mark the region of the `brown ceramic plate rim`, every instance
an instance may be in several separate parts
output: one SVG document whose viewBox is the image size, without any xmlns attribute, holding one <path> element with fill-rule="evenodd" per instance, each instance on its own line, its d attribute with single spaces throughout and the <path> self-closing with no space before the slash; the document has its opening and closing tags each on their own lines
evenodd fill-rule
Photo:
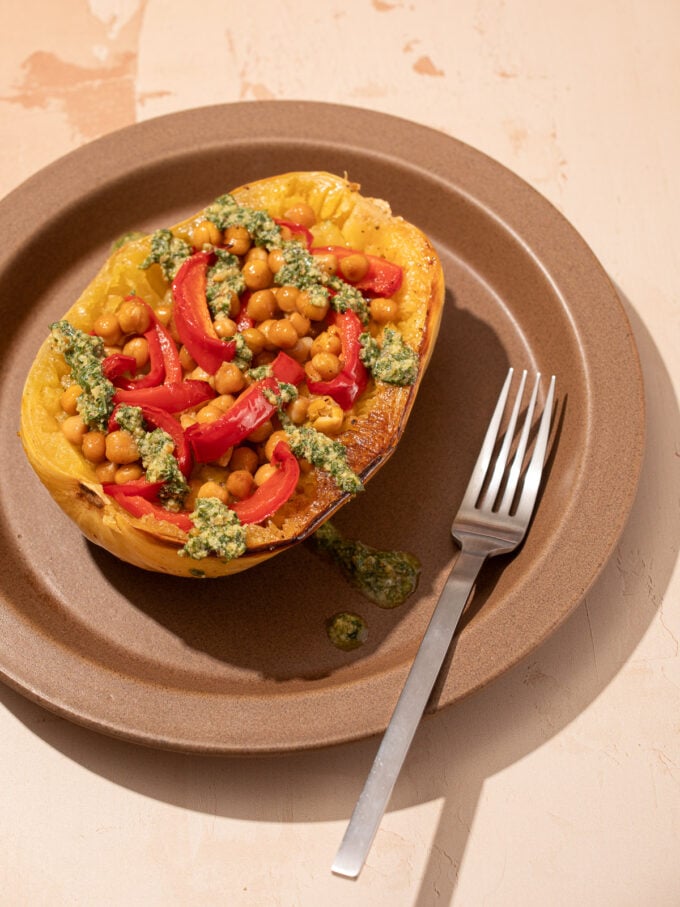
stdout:
<svg viewBox="0 0 680 907">
<path fill-rule="evenodd" d="M 0 254 L 0 276 L 21 256 L 34 233 L 36 222 L 47 222 L 99 189 L 101 183 L 152 172 L 155 167 L 200 148 L 215 149 L 256 144 L 345 147 L 374 161 L 406 168 L 417 183 L 452 187 L 510 233 L 555 287 L 571 319 L 590 392 L 590 436 L 584 457 L 588 470 L 576 477 L 578 505 L 564 511 L 571 538 L 577 539 L 582 529 L 590 540 L 587 550 L 577 543 L 535 583 L 534 594 L 539 600 L 557 579 L 561 595 L 552 597 L 544 608 L 528 602 L 527 633 L 502 642 L 491 619 L 481 618 L 462 635 L 455 657 L 477 664 L 474 669 L 462 672 L 465 681 L 448 678 L 439 693 L 438 707 L 449 705 L 494 679 L 531 651 L 578 605 L 610 556 L 627 519 L 635 495 L 644 450 L 644 408 L 641 369 L 630 326 L 614 288 L 592 252 L 566 219 L 543 197 L 506 168 L 476 150 L 444 134 L 403 119 L 363 109 L 314 102 L 274 101 L 221 105 L 168 115 L 120 130 L 67 155 L 30 178 L 0 203 L 0 230 L 7 243 Z M 334 744 L 384 730 L 405 675 L 405 668 L 361 678 L 354 686 L 371 715 L 330 728 L 327 720 L 318 728 L 314 715 L 328 714 L 345 691 L 342 684 L 323 687 L 293 683 L 275 699 L 267 694 L 235 697 L 228 693 L 197 697 L 195 693 L 141 686 L 132 678 L 110 676 L 107 666 L 57 647 L 48 636 L 34 636 L 7 602 L 0 601 L 0 674 L 5 682 L 35 701 L 80 724 L 136 742 L 195 752 L 228 753 L 282 752 Z M 143 704 L 131 718 L 108 709 L 102 682 Z M 278 701 L 288 699 L 307 717 L 294 732 L 278 724 Z M 244 730 L 226 737 L 206 732 L 207 716 L 215 711 Z M 53 660 L 57 678 L 49 684 L 31 668 L 43 655 Z M 598 512 L 598 496 L 585 488 L 585 482 L 608 491 L 606 514 Z M 271 727 L 270 732 L 251 740 L 248 726 Z M 585 283 L 589 287 L 587 308 L 580 294 Z M 83 692 L 85 679 L 90 677 L 92 693 Z M 496 656 L 485 654 L 485 638 Z M 145 160 L 139 158 L 138 147 L 145 148 Z M 615 446 L 626 454 L 614 456 Z"/>
</svg>

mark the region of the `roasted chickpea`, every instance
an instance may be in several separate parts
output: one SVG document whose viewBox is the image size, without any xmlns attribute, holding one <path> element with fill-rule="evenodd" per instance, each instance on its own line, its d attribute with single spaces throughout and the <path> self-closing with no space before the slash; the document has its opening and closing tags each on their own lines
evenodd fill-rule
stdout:
<svg viewBox="0 0 680 907">
<path fill-rule="evenodd" d="M 94 321 L 93 330 L 96 335 L 102 338 L 107 345 L 114 345 L 119 344 L 122 339 L 123 334 L 117 316 L 113 313 L 103 313 Z"/>
<path fill-rule="evenodd" d="M 369 306 L 370 312 L 370 316 L 372 320 L 379 324 L 386 324 L 396 320 L 398 313 L 398 305 L 394 299 L 390 298 L 379 298 L 372 299 Z"/>
<path fill-rule="evenodd" d="M 125 334 L 144 334 L 149 328 L 151 324 L 151 316 L 146 306 L 140 299 L 133 299 L 124 300 L 117 312 L 118 321 L 121 329 Z"/>
<path fill-rule="evenodd" d="M 297 311 L 296 302 L 300 291 L 295 287 L 288 284 L 278 288 L 274 291 L 276 296 L 279 308 L 286 313 L 291 313 Z"/>
<path fill-rule="evenodd" d="M 273 318 L 278 308 L 277 300 L 275 295 L 271 289 L 263 289 L 252 293 L 246 305 L 246 314 L 256 322 L 262 322 L 267 320 Z"/>
<path fill-rule="evenodd" d="M 264 348 L 265 342 L 265 338 L 261 331 L 257 328 L 247 328 L 241 333 L 248 347 L 254 355 L 261 353 Z"/>
<path fill-rule="evenodd" d="M 72 416 L 77 413 L 77 400 L 82 392 L 82 388 L 76 384 L 72 384 L 60 395 L 60 403 L 61 407 L 67 414 Z"/>
<path fill-rule="evenodd" d="M 271 286 L 273 278 L 273 274 L 266 260 L 256 258 L 247 262 L 243 265 L 242 274 L 247 288 L 253 290 L 259 290 L 267 288 Z"/>
<path fill-rule="evenodd" d="M 282 441 L 287 443 L 287 436 L 285 431 L 281 430 L 277 430 L 270 435 L 265 444 L 264 451 L 266 459 L 271 461 L 276 445 Z"/>
<path fill-rule="evenodd" d="M 329 330 L 323 332 L 314 338 L 311 349 L 312 356 L 322 353 L 331 353 L 337 356 L 341 351 L 341 339 L 336 329 L 330 327 Z"/>
<path fill-rule="evenodd" d="M 271 271 L 275 274 L 285 265 L 285 257 L 282 249 L 273 249 L 268 256 L 267 261 Z"/>
<path fill-rule="evenodd" d="M 311 321 L 297 311 L 292 311 L 287 317 L 299 337 L 303 337 L 308 334 L 311 326 Z"/>
<path fill-rule="evenodd" d="M 227 478 L 226 483 L 226 489 L 231 496 L 239 500 L 248 497 L 252 491 L 254 483 L 253 475 L 250 471 L 243 469 L 231 471 Z"/>
<path fill-rule="evenodd" d="M 218 394 L 235 394 L 242 390 L 245 385 L 245 379 L 243 374 L 239 368 L 232 362 L 224 362 L 215 374 L 215 389 Z"/>
<path fill-rule="evenodd" d="M 204 381 L 207 383 L 211 383 L 212 377 L 209 373 L 199 366 L 198 366 L 189 373 L 188 377 L 193 380 Z"/>
<path fill-rule="evenodd" d="M 128 431 L 118 429 L 112 432 L 107 435 L 105 445 L 107 459 L 118 465 L 127 465 L 135 462 L 139 457 L 139 451 L 135 439 Z"/>
<path fill-rule="evenodd" d="M 264 351 L 274 351 L 277 347 L 273 340 L 270 336 L 270 332 L 272 328 L 276 323 L 275 319 L 268 319 L 257 324 L 259 329 L 264 338 Z"/>
<path fill-rule="evenodd" d="M 310 296 L 309 291 L 300 291 L 296 300 L 296 307 L 299 313 L 314 322 L 324 320 L 329 310 L 329 303 L 327 300 L 321 304 L 315 304 Z"/>
<path fill-rule="evenodd" d="M 137 464 L 129 464 L 118 467 L 116 471 L 114 480 L 116 484 L 123 484 L 140 479 L 143 475 L 143 469 Z"/>
<path fill-rule="evenodd" d="M 156 317 L 161 324 L 166 327 L 170 324 L 172 316 L 172 305 L 164 303 L 155 308 Z"/>
<path fill-rule="evenodd" d="M 253 246 L 245 256 L 246 263 L 247 262 L 256 260 L 267 261 L 269 253 L 264 247 L 258 246 Z"/>
<path fill-rule="evenodd" d="M 363 253 L 357 252 L 341 258 L 339 262 L 339 266 L 342 277 L 351 283 L 356 283 L 366 276 L 369 268 L 369 260 Z"/>
<path fill-rule="evenodd" d="M 332 353 L 325 352 L 321 352 L 312 356 L 310 365 L 323 381 L 329 380 L 337 376 L 341 370 L 341 364 L 339 358 Z"/>
<path fill-rule="evenodd" d="M 82 452 L 85 458 L 93 463 L 100 463 L 104 461 L 106 456 L 106 449 L 105 434 L 100 431 L 88 431 L 83 435 L 82 442 Z"/>
<path fill-rule="evenodd" d="M 242 470 L 246 470 L 252 474 L 256 471 L 259 462 L 257 454 L 252 448 L 244 446 L 234 448 L 230 462 L 231 468 L 236 471 Z"/>
<path fill-rule="evenodd" d="M 259 467 L 254 476 L 254 481 L 257 486 L 260 486 L 278 472 L 277 467 L 270 463 L 266 463 Z"/>
<path fill-rule="evenodd" d="M 212 402 L 202 407 L 196 414 L 196 421 L 201 424 L 207 424 L 216 421 L 224 413 L 217 407 L 215 407 Z"/>
<path fill-rule="evenodd" d="M 329 397 L 325 396 L 315 398 L 311 401 L 308 410 L 308 418 L 316 430 L 329 435 L 334 435 L 339 433 L 342 429 L 344 414 L 342 408 Z"/>
<path fill-rule="evenodd" d="M 213 399 L 211 402 L 212 406 L 218 409 L 222 412 L 226 412 L 234 405 L 235 397 L 229 393 L 221 394 Z"/>
<path fill-rule="evenodd" d="M 197 498 L 216 498 L 226 504 L 228 500 L 228 496 L 227 489 L 221 485 L 213 481 L 208 481 L 201 485 L 197 493 Z"/>
<path fill-rule="evenodd" d="M 293 348 L 287 350 L 287 354 L 301 364 L 305 362 L 309 359 L 312 342 L 312 338 L 309 336 L 299 337 L 297 342 Z"/>
<path fill-rule="evenodd" d="M 109 461 L 105 461 L 95 467 L 95 474 L 98 482 L 102 484 L 111 483 L 115 481 L 115 474 L 118 468 L 116 464 Z"/>
<path fill-rule="evenodd" d="M 329 276 L 333 275 L 337 272 L 339 265 L 338 258 L 334 253 L 328 252 L 315 253 L 313 257 L 316 264 L 324 274 Z"/>
<path fill-rule="evenodd" d="M 283 215 L 283 219 L 295 224 L 299 224 L 308 228 L 313 227 L 317 219 L 313 208 L 309 204 L 302 202 L 298 202 L 286 210 Z"/>
<path fill-rule="evenodd" d="M 214 223 L 206 219 L 198 223 L 194 228 L 192 234 L 192 241 L 195 248 L 200 249 L 206 244 L 214 246 L 220 245 L 222 238 L 221 232 Z"/>
<path fill-rule="evenodd" d="M 242 256 L 246 254 L 250 248 L 252 243 L 251 237 L 248 231 L 245 227 L 233 226 L 226 229 L 224 237 L 224 243 L 226 248 L 235 255 Z"/>
<path fill-rule="evenodd" d="M 233 319 L 223 315 L 220 315 L 213 323 L 216 334 L 222 339 L 228 339 L 234 336 L 238 331 L 238 327 L 236 323 Z"/>
<path fill-rule="evenodd" d="M 284 318 L 273 322 L 269 330 L 268 339 L 278 348 L 286 350 L 292 349 L 298 342 L 298 334 L 293 325 L 287 318 Z"/>
<path fill-rule="evenodd" d="M 122 351 L 124 355 L 132 356 L 135 360 L 137 369 L 143 368 L 149 361 L 149 347 L 148 342 L 145 337 L 139 336 L 132 338 L 124 344 Z"/>
<path fill-rule="evenodd" d="M 273 426 L 271 420 L 268 420 L 253 430 L 248 436 L 248 440 L 254 443 L 260 443 L 266 441 L 273 431 Z"/>
<path fill-rule="evenodd" d="M 271 364 L 275 359 L 277 354 L 273 350 L 265 349 L 260 353 L 253 357 L 252 364 L 253 367 L 258 367 Z"/>
<path fill-rule="evenodd" d="M 63 434 L 69 442 L 80 445 L 84 436 L 87 432 L 88 428 L 80 415 L 73 415 L 65 419 L 61 426 Z"/>
<path fill-rule="evenodd" d="M 197 366 L 197 364 L 185 346 L 181 346 L 179 353 L 179 360 L 182 367 L 185 371 L 192 372 Z"/>
<path fill-rule="evenodd" d="M 299 425 L 305 422 L 307 418 L 307 414 L 310 401 L 308 397 L 299 396 L 289 404 L 286 410 L 287 415 L 294 424 Z"/>
</svg>

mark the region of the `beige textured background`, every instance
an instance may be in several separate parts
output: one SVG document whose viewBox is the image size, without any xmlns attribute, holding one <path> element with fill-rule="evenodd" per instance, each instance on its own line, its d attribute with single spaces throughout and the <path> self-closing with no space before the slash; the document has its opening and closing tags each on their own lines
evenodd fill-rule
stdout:
<svg viewBox="0 0 680 907">
<path fill-rule="evenodd" d="M 507 165 L 552 201 L 583 234 L 621 290 L 639 345 L 649 397 L 648 449 L 638 499 L 614 557 L 582 605 L 548 642 L 496 684 L 422 726 L 366 867 L 357 884 L 330 876 L 329 866 L 375 750 L 374 741 L 270 761 L 203 759 L 141 749 L 80 730 L 0 687 L 0 776 L 2 780 L 0 899 L 3 905 L 311 905 L 512 906 L 680 905 L 680 578 L 677 567 L 680 501 L 680 435 L 676 394 L 680 386 L 677 213 L 680 208 L 680 7 L 676 0 L 572 0 L 456 0 L 348 0 L 189 4 L 184 0 L 4 0 L 0 39 L 0 196 L 58 156 L 118 127 L 169 112 L 219 102 L 284 98 L 335 101 L 401 115 L 462 139 Z"/>
</svg>

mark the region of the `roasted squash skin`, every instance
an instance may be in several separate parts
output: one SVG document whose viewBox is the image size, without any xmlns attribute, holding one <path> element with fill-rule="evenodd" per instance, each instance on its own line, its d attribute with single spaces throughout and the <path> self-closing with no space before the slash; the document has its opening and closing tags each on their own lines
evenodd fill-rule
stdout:
<svg viewBox="0 0 680 907">
<path fill-rule="evenodd" d="M 102 490 L 92 464 L 66 438 L 60 428 L 62 379 L 69 372 L 62 355 L 54 351 L 48 339 L 41 346 L 27 377 L 22 400 L 20 438 L 31 465 L 58 505 L 79 527 L 86 537 L 123 560 L 144 569 L 182 576 L 219 577 L 250 568 L 307 537 L 349 499 L 326 473 L 315 467 L 305 475 L 299 490 L 265 525 L 247 526 L 247 551 L 231 561 L 213 555 L 197 560 L 177 555 L 186 538 L 184 531 L 151 516 L 133 517 Z M 394 297 L 398 304 L 397 328 L 408 345 L 419 353 L 418 376 L 410 386 L 397 386 L 371 381 L 347 419 L 338 440 L 346 447 L 348 464 L 366 482 L 391 456 L 404 429 L 436 339 L 444 302 L 444 280 L 441 264 L 431 242 L 418 228 L 392 213 L 386 202 L 361 196 L 358 185 L 326 172 L 293 172 L 253 182 L 230 192 L 239 204 L 266 211 L 278 219 L 295 204 L 306 203 L 315 211 L 317 222 L 311 229 L 315 246 L 344 246 L 386 259 L 403 268 L 403 283 Z M 105 312 L 115 312 L 127 295 L 135 294 L 157 309 L 170 288 L 157 265 L 145 270 L 139 267 L 149 254 L 151 238 L 147 236 L 126 242 L 110 256 L 95 278 L 63 317 L 79 330 L 90 332 L 97 317 Z M 173 234 L 190 242 L 194 228 L 205 219 L 201 212 L 171 228 Z"/>
</svg>

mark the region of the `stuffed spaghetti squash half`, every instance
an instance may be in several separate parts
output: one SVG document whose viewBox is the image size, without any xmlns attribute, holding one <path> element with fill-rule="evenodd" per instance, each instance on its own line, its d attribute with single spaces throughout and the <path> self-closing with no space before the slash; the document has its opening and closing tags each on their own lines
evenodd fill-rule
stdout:
<svg viewBox="0 0 680 907">
<path fill-rule="evenodd" d="M 444 297 L 443 271 L 431 242 L 417 227 L 394 215 L 385 201 L 362 197 L 356 184 L 324 172 L 294 172 L 250 183 L 221 196 L 196 215 L 168 229 L 123 238 L 84 293 L 50 330 L 29 372 L 23 394 L 20 437 L 31 465 L 58 504 L 90 540 L 122 559 L 145 569 L 183 576 L 216 577 L 246 569 L 304 539 L 356 494 L 393 452 L 405 426 L 438 331 Z"/>
</svg>

